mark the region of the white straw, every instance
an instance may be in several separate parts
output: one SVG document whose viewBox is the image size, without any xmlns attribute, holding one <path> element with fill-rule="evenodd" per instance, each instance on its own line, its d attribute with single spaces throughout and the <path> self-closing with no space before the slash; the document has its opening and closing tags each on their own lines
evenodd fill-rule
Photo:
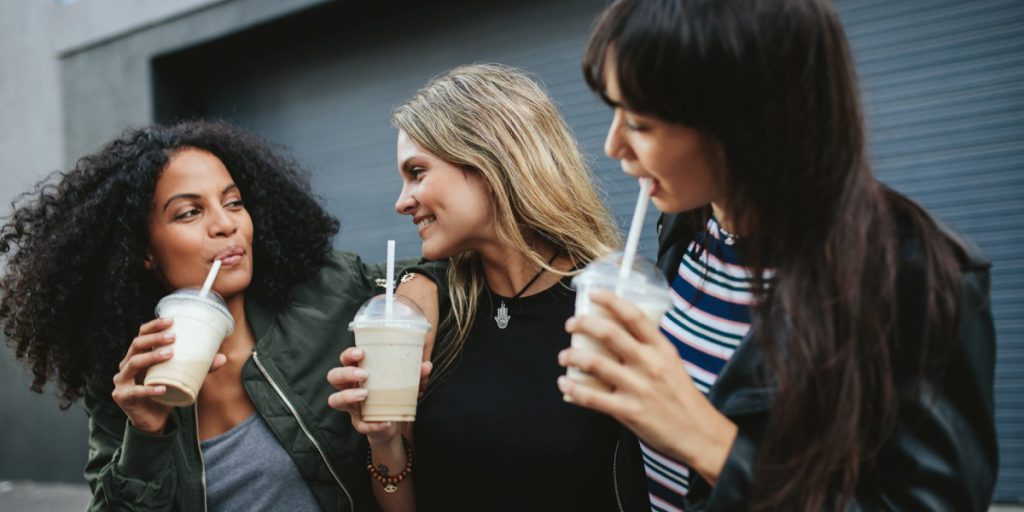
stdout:
<svg viewBox="0 0 1024 512">
<path fill-rule="evenodd" d="M 394 300 L 393 296 L 394 282 L 395 246 L 395 240 L 388 240 L 387 245 L 387 257 L 386 280 L 386 316 L 390 318 L 393 314 L 393 304 Z"/>
<path fill-rule="evenodd" d="M 616 289 L 616 294 L 621 295 L 623 286 L 632 269 L 639 243 L 639 240 L 645 217 L 651 189 L 653 184 L 650 178 L 639 178 L 640 190 L 629 231 L 623 256 L 621 261 Z"/>
<path fill-rule="evenodd" d="M 199 294 L 200 298 L 206 298 L 208 295 L 211 289 L 215 279 L 222 264 L 222 260 L 218 259 L 213 262 L 213 264 Z"/>
</svg>

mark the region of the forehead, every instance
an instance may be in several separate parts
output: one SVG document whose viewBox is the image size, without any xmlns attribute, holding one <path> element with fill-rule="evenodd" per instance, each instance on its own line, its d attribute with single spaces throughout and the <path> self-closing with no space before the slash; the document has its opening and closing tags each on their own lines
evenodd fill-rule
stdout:
<svg viewBox="0 0 1024 512">
<path fill-rule="evenodd" d="M 418 144 L 402 130 L 399 129 L 397 143 L 397 159 L 400 166 L 407 160 L 412 158 L 431 159 L 439 159 L 438 157 L 422 147 Z"/>
<path fill-rule="evenodd" d="M 602 75 L 604 88 L 603 95 L 609 100 L 614 103 L 621 103 L 621 94 L 617 74 L 617 68 L 613 49 L 609 48 L 605 55 L 601 71 Z"/>
<path fill-rule="evenodd" d="M 161 174 L 157 184 L 155 195 L 160 197 L 183 193 L 194 193 L 199 194 L 208 189 L 221 190 L 233 181 L 232 177 L 220 159 L 207 151 L 189 148 L 177 152 L 171 159 Z"/>
</svg>

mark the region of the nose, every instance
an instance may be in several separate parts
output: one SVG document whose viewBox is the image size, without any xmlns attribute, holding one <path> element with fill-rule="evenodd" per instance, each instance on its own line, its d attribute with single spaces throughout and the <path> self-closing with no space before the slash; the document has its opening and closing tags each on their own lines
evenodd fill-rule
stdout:
<svg viewBox="0 0 1024 512">
<path fill-rule="evenodd" d="M 208 214 L 209 223 L 208 227 L 210 236 L 215 237 L 227 237 L 233 235 L 238 229 L 238 224 L 229 212 L 221 206 L 217 206 L 207 210 Z"/>
<path fill-rule="evenodd" d="M 409 186 L 403 185 L 402 190 L 396 202 L 395 207 L 396 212 L 402 215 L 413 215 L 417 202 Z"/>
<path fill-rule="evenodd" d="M 604 150 L 607 156 L 614 159 L 620 160 L 631 159 L 632 153 L 621 132 L 625 129 L 625 116 L 621 108 L 616 108 L 611 122 L 604 146 Z"/>
</svg>

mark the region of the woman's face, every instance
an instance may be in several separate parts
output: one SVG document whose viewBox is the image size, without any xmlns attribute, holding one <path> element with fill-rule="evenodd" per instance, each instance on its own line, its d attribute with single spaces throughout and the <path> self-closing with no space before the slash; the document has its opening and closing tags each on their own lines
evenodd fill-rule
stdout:
<svg viewBox="0 0 1024 512">
<path fill-rule="evenodd" d="M 470 250 L 476 250 L 495 238 L 495 233 L 488 190 L 482 178 L 477 174 L 445 161 L 422 148 L 403 132 L 399 131 L 397 146 L 397 159 L 403 187 L 396 204 L 396 210 L 399 214 L 411 216 L 422 240 L 422 255 L 429 259 L 442 259 Z"/>
<path fill-rule="evenodd" d="M 201 286 L 215 259 L 221 259 L 222 265 L 212 289 L 227 299 L 245 290 L 251 281 L 253 269 L 252 251 L 253 229 L 252 221 L 243 204 L 241 194 L 223 163 L 215 156 L 203 150 L 187 148 L 176 153 L 163 171 L 156 185 L 153 208 L 149 216 L 149 230 L 150 242 L 145 261 L 146 267 L 154 272 L 169 290 Z"/>
<path fill-rule="evenodd" d="M 667 122 L 653 117 L 636 114 L 624 108 L 612 53 L 608 52 L 604 68 L 606 89 L 604 93 L 615 109 L 605 144 L 605 152 L 609 157 L 620 160 L 624 172 L 635 177 L 647 177 L 653 179 L 652 199 L 658 209 L 663 212 L 672 213 L 694 209 L 719 200 L 721 192 L 718 175 L 714 170 L 706 150 L 705 139 L 696 131 L 681 124 Z"/>
</svg>

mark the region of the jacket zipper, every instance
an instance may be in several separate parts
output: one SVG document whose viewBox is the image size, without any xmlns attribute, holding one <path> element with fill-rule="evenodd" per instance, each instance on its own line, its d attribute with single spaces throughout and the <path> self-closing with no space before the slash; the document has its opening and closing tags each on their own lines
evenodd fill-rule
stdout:
<svg viewBox="0 0 1024 512">
<path fill-rule="evenodd" d="M 291 402 L 286 396 L 277 384 L 271 377 L 265 368 L 260 362 L 256 350 L 252 354 L 255 363 L 258 368 L 295 418 L 304 434 L 317 450 L 336 482 L 345 494 L 350 504 L 350 510 L 355 510 L 354 501 L 335 470 L 328 460 L 320 445 L 314 438 L 299 415 Z"/>
<path fill-rule="evenodd" d="M 206 479 L 205 464 L 202 452 L 199 436 L 198 409 L 197 404 L 193 403 L 193 414 L 195 422 L 195 435 L 197 451 L 199 456 L 201 472 L 201 489 L 203 497 L 203 508 L 204 512 L 207 511 Z"/>
<path fill-rule="evenodd" d="M 617 440 L 613 454 L 613 482 L 614 490 L 618 507 L 620 512 L 624 512 L 624 508 L 622 504 L 619 487 L 617 476 L 617 457 L 619 448 L 620 440 Z"/>
</svg>

